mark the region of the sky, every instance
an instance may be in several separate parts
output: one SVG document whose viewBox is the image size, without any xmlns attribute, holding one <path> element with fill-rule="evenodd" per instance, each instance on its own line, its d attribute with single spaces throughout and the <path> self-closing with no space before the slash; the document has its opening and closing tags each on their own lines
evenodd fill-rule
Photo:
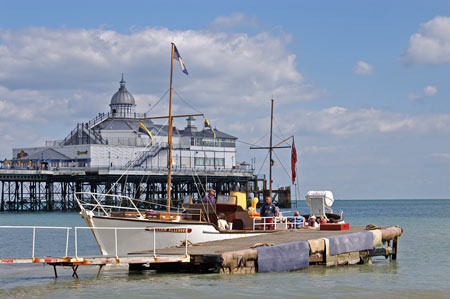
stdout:
<svg viewBox="0 0 450 299">
<path fill-rule="evenodd" d="M 308 190 L 331 190 L 336 198 L 351 199 L 450 198 L 450 83 L 450 1 L 151 1 L 43 1 L 2 1 L 0 17 L 0 157 L 10 158 L 14 147 L 43 146 L 46 140 L 63 139 L 78 122 L 85 122 L 108 110 L 111 97 L 119 87 L 120 75 L 124 73 L 128 89 L 135 97 L 138 111 L 166 115 L 168 98 L 153 106 L 169 88 L 170 43 L 175 42 L 189 72 L 188 77 L 175 68 L 174 81 L 174 113 L 204 113 L 214 127 L 239 138 L 237 162 L 254 162 L 255 174 L 268 175 L 265 151 L 250 150 L 247 143 L 267 146 L 270 123 L 270 99 L 274 98 L 274 144 L 292 135 L 298 152 L 296 196 L 300 199 Z M 274 187 L 290 185 L 290 149 L 277 149 Z M 176 126 L 183 128 L 185 121 L 177 121 Z"/>
</svg>

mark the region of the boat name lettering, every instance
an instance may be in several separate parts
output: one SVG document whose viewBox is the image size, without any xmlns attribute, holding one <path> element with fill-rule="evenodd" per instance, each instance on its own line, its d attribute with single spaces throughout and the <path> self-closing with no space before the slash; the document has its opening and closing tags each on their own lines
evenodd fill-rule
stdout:
<svg viewBox="0 0 450 299">
<path fill-rule="evenodd" d="M 149 231 L 164 232 L 181 233 L 186 233 L 186 229 L 187 231 L 187 233 L 191 233 L 193 229 L 189 228 L 154 228 L 149 228 L 149 227 L 144 230 Z"/>
</svg>

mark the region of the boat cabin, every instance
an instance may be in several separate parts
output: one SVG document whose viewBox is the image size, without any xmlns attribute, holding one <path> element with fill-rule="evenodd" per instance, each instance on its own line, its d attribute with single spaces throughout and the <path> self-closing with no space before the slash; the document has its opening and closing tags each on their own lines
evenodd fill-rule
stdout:
<svg viewBox="0 0 450 299">
<path fill-rule="evenodd" d="M 247 211 L 246 193 L 235 191 L 231 191 L 229 195 L 219 195 L 215 205 L 201 203 L 197 204 L 188 204 L 185 206 L 186 210 L 184 220 L 200 220 L 199 210 L 206 221 L 217 225 L 217 217 L 220 213 L 224 213 L 225 219 L 228 223 L 232 223 L 233 230 L 252 230 L 253 226 L 253 223 Z"/>
</svg>

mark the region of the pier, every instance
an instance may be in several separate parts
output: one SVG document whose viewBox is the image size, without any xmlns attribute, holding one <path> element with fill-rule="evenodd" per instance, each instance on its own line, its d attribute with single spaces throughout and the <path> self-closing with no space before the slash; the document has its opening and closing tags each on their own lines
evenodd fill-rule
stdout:
<svg viewBox="0 0 450 299">
<path fill-rule="evenodd" d="M 74 198 L 74 192 L 84 192 L 107 193 L 115 195 L 122 195 L 153 202 L 157 204 L 165 204 L 167 191 L 167 169 L 161 168 L 133 168 L 129 169 L 117 167 L 72 167 L 48 170 L 8 169 L 0 169 L 0 211 L 78 211 L 79 209 Z M 225 194 L 237 187 L 260 198 L 260 203 L 268 193 L 266 180 L 256 178 L 251 169 L 217 169 L 173 168 L 172 191 L 172 203 L 176 206 L 181 206 L 181 200 L 188 195 L 198 199 L 208 188 L 214 188 L 220 194 Z M 291 202 L 290 187 L 272 191 L 278 194 L 278 205 L 283 208 L 291 208 Z"/>
</svg>

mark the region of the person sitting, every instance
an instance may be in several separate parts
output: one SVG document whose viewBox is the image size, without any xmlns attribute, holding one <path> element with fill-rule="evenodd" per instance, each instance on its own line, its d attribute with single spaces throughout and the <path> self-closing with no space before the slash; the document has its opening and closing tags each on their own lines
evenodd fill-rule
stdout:
<svg viewBox="0 0 450 299">
<path fill-rule="evenodd" d="M 308 227 L 310 228 L 317 229 L 319 226 L 317 222 L 316 221 L 316 216 L 312 215 L 313 216 L 310 216 L 308 220 L 309 224 Z"/>
<path fill-rule="evenodd" d="M 213 188 L 210 188 L 208 193 L 203 197 L 202 202 L 205 204 L 209 204 L 213 205 L 216 204 L 215 191 Z"/>
<path fill-rule="evenodd" d="M 260 211 L 260 216 L 263 217 L 272 217 L 270 218 L 263 218 L 264 220 L 264 224 L 263 229 L 273 229 L 273 219 L 276 215 L 277 211 L 277 207 L 272 203 L 272 199 L 270 196 L 266 197 L 265 203 L 261 206 Z M 266 223 L 268 224 L 266 227 Z"/>
<path fill-rule="evenodd" d="M 294 218 L 292 220 L 291 228 L 296 229 L 302 228 L 304 226 L 305 220 L 303 216 L 300 216 L 298 211 L 295 211 L 294 216 Z"/>
<path fill-rule="evenodd" d="M 229 230 L 229 226 L 226 220 L 225 219 L 225 215 L 224 213 L 220 213 L 218 216 L 218 226 L 219 230 Z"/>
<path fill-rule="evenodd" d="M 319 220 L 320 224 L 326 224 L 327 222 L 324 216 L 320 216 L 320 222 Z"/>
</svg>

